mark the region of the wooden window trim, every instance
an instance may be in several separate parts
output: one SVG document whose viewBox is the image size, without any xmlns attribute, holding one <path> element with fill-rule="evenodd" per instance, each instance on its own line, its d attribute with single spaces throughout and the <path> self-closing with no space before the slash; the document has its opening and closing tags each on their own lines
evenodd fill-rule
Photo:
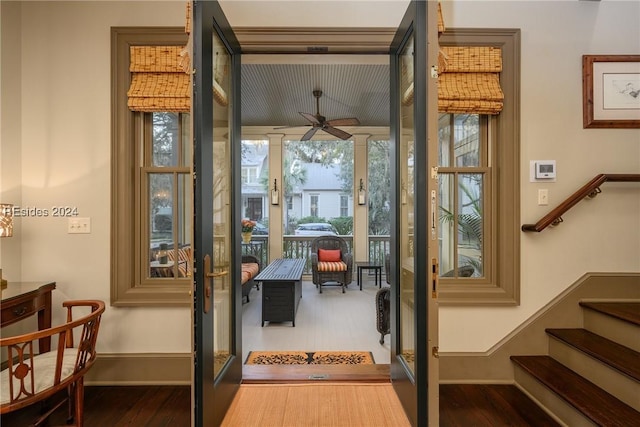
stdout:
<svg viewBox="0 0 640 427">
<path fill-rule="evenodd" d="M 503 110 L 499 115 L 490 119 L 489 138 L 495 137 L 500 150 L 491 150 L 489 161 L 492 167 L 493 185 L 489 190 L 493 196 L 489 226 L 497 235 L 491 248 L 491 280 L 485 284 L 471 284 L 461 280 L 455 283 L 440 283 L 439 292 L 439 305 L 520 305 L 520 231 L 519 227 L 520 211 L 520 29 L 460 29 L 452 28 L 446 30 L 441 36 L 439 41 L 441 45 L 482 46 L 494 46 L 502 48 L 503 62 L 503 70 L 500 76 L 500 81 L 505 97 Z"/>
<path fill-rule="evenodd" d="M 136 201 L 140 197 L 139 190 L 131 184 L 135 179 L 143 154 L 138 151 L 135 142 L 136 133 L 142 129 L 141 114 L 132 113 L 127 106 L 127 91 L 130 85 L 129 60 L 129 45 L 175 45 L 184 46 L 188 40 L 183 27 L 112 27 L 111 32 L 111 204 L 111 261 L 110 282 L 112 306 L 190 306 L 192 302 L 191 291 L 192 285 L 186 280 L 176 280 L 169 283 L 142 283 L 135 267 L 141 263 L 141 253 L 136 248 L 136 232 L 141 226 L 141 218 L 136 218 Z"/>
</svg>

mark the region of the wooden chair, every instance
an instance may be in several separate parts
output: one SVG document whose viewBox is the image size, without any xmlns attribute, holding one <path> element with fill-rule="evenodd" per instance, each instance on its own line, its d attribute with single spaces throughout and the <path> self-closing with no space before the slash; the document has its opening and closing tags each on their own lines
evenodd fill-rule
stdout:
<svg viewBox="0 0 640 427">
<path fill-rule="evenodd" d="M 5 414 L 44 400 L 54 396 L 58 397 L 61 391 L 66 391 L 64 398 L 48 406 L 45 412 L 32 424 L 39 427 L 56 410 L 67 401 L 69 406 L 68 425 L 75 420 L 75 426 L 83 427 L 84 376 L 94 363 L 96 356 L 96 345 L 101 316 L 105 309 L 105 302 L 96 300 L 77 300 L 63 302 L 62 306 L 67 308 L 67 318 L 66 323 L 36 332 L 0 339 L 1 348 L 7 355 L 6 367 L 0 374 L 2 391 L 0 395 L 0 413 Z M 39 339 L 52 338 L 52 351 L 36 354 L 35 349 Z M 73 309 L 91 312 L 73 321 Z M 77 346 L 73 345 L 76 337 Z"/>
<path fill-rule="evenodd" d="M 348 250 L 347 242 L 339 236 L 321 236 L 314 239 L 311 244 L 312 281 L 319 289 L 319 293 L 322 293 L 322 286 L 328 282 L 335 282 L 342 287 L 342 292 L 345 293 L 345 287 L 352 282 L 352 274 L 353 266 L 352 255 Z"/>
</svg>

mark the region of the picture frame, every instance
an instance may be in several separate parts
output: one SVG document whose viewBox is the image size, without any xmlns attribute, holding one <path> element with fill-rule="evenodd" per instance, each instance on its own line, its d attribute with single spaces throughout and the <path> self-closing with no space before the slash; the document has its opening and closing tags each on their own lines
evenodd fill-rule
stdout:
<svg viewBox="0 0 640 427">
<path fill-rule="evenodd" d="M 583 104 L 583 128 L 640 128 L 640 55 L 582 55 Z"/>
</svg>

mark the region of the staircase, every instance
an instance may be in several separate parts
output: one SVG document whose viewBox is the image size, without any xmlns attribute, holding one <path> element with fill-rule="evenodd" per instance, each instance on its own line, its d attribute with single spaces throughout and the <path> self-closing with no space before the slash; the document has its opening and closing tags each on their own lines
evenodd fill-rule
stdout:
<svg viewBox="0 0 640 427">
<path fill-rule="evenodd" d="M 545 329 L 549 339 L 548 355 L 515 355 L 510 358 L 515 365 L 515 380 L 522 388 L 560 420 L 570 426 L 596 425 L 601 426 L 640 426 L 640 302 L 581 302 L 584 328 L 560 329 Z"/>
</svg>

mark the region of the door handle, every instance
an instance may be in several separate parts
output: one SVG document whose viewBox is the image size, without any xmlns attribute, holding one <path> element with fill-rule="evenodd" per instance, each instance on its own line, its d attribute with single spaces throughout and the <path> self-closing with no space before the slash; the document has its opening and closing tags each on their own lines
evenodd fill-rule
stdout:
<svg viewBox="0 0 640 427">
<path fill-rule="evenodd" d="M 206 254 L 203 259 L 204 275 L 204 300 L 203 311 L 205 314 L 208 313 L 211 307 L 211 298 L 212 292 L 211 279 L 212 281 L 211 272 L 211 262 L 210 255 Z"/>
<path fill-rule="evenodd" d="M 203 310 L 205 314 L 208 313 L 211 307 L 212 287 L 212 279 L 228 275 L 228 270 L 224 270 L 219 272 L 211 272 L 211 259 L 209 254 L 206 254 L 203 259 L 204 275 L 204 305 Z"/>
</svg>

